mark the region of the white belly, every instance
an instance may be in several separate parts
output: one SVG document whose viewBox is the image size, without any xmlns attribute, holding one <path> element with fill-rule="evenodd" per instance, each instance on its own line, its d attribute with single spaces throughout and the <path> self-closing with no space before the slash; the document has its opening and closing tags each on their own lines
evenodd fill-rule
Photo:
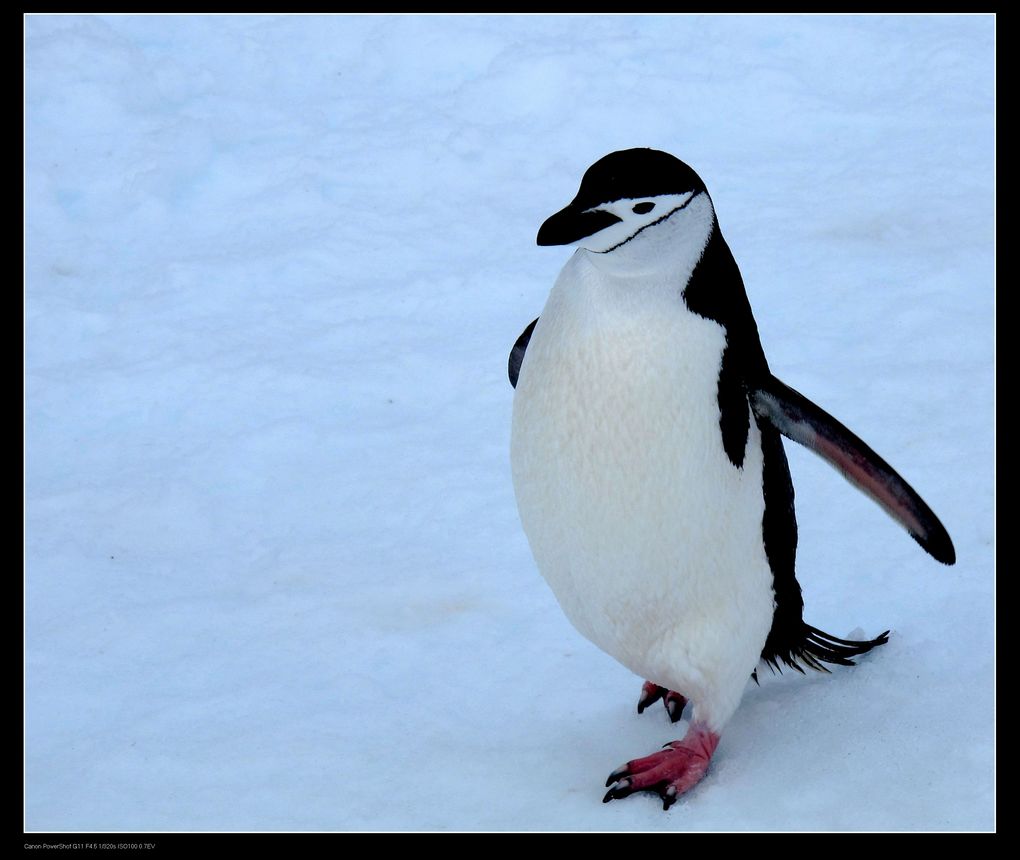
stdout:
<svg viewBox="0 0 1020 860">
<path fill-rule="evenodd" d="M 513 479 L 522 523 L 539 567 L 571 622 L 590 640 L 638 674 L 703 704 L 701 717 L 720 725 L 729 717 L 760 654 L 772 617 L 772 577 L 762 543 L 762 467 L 759 431 L 752 418 L 743 468 L 735 468 L 722 446 L 717 399 L 718 372 L 726 335 L 720 325 L 686 311 L 678 286 L 613 280 L 592 268 L 580 251 L 565 268 L 534 331 L 515 392 L 511 449 Z"/>
</svg>

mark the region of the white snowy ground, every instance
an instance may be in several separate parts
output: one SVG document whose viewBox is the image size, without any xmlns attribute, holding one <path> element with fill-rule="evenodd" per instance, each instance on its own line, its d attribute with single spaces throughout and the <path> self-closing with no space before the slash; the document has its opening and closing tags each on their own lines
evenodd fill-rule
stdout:
<svg viewBox="0 0 1020 860">
<path fill-rule="evenodd" d="M 77 17 L 26 19 L 26 828 L 33 830 L 642 830 L 989 829 L 993 827 L 993 17 Z M 745 280 L 773 370 L 861 434 L 923 494 L 954 536 L 960 562 L 945 569 L 821 461 L 788 445 L 797 488 L 806 620 L 837 635 L 893 629 L 891 642 L 850 670 L 750 684 L 704 783 L 668 813 L 647 794 L 602 805 L 603 779 L 613 767 L 679 736 L 661 709 L 635 714 L 640 682 L 571 629 L 535 568 L 517 518 L 507 461 L 511 400 L 505 361 L 515 337 L 538 312 L 569 249 L 536 247 L 537 226 L 572 197 L 584 168 L 609 151 L 634 146 L 662 147 L 689 162 L 704 177 Z"/>
</svg>

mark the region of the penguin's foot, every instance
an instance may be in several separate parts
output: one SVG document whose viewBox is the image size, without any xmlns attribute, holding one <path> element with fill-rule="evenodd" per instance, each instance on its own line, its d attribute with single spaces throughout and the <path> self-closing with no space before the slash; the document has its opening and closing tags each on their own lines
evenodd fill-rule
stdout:
<svg viewBox="0 0 1020 860">
<path fill-rule="evenodd" d="M 688 699 L 681 694 L 667 689 L 647 680 L 643 685 L 641 695 L 637 707 L 639 715 L 650 705 L 661 698 L 669 715 L 671 722 L 675 723 L 680 720 Z"/>
<path fill-rule="evenodd" d="M 705 724 L 694 723 L 683 740 L 669 743 L 660 751 L 646 757 L 630 761 L 611 773 L 606 783 L 609 788 L 602 802 L 625 797 L 637 791 L 654 791 L 663 801 L 663 809 L 667 810 L 680 796 L 699 782 L 707 770 L 711 758 L 719 741 L 719 734 L 710 731 Z"/>
</svg>

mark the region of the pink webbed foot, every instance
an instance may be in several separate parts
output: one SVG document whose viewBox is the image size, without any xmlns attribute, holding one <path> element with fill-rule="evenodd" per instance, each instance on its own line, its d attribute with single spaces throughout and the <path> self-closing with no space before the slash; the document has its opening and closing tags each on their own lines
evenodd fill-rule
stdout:
<svg viewBox="0 0 1020 860">
<path fill-rule="evenodd" d="M 681 694 L 667 689 L 647 680 L 643 685 L 637 708 L 639 714 L 650 705 L 661 698 L 672 722 L 674 723 L 680 720 L 688 699 Z"/>
<path fill-rule="evenodd" d="M 611 773 L 606 783 L 609 788 L 602 802 L 625 797 L 637 791 L 655 791 L 663 801 L 663 809 L 667 810 L 681 794 L 689 790 L 701 780 L 708 768 L 709 762 L 719 741 L 719 735 L 709 730 L 705 725 L 694 723 L 683 740 L 667 744 L 662 750 L 644 758 L 632 760 Z"/>
</svg>

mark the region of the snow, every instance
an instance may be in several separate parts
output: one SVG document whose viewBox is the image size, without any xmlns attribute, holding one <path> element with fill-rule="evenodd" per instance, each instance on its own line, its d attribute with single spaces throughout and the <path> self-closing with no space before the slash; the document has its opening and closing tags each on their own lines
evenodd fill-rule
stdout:
<svg viewBox="0 0 1020 860">
<path fill-rule="evenodd" d="M 993 16 L 30 16 L 26 17 L 25 484 L 25 828 L 36 831 L 342 830 L 986 830 L 994 828 L 993 428 L 994 20 Z M 665 814 L 653 795 L 600 803 L 609 771 L 680 736 L 658 704 L 637 716 L 641 682 L 573 631 L 536 570 L 518 520 L 509 476 L 507 352 L 539 310 L 569 250 L 534 246 L 538 225 L 572 198 L 584 169 L 606 152 L 633 146 L 655 146 L 688 161 L 705 180 L 744 277 L 773 372 L 852 427 L 907 478 L 942 518 L 957 544 L 957 566 L 938 566 L 877 508 L 809 453 L 787 444 L 797 490 L 806 620 L 831 633 L 894 631 L 887 646 L 831 676 L 762 675 L 728 725 L 706 780 Z"/>
</svg>

